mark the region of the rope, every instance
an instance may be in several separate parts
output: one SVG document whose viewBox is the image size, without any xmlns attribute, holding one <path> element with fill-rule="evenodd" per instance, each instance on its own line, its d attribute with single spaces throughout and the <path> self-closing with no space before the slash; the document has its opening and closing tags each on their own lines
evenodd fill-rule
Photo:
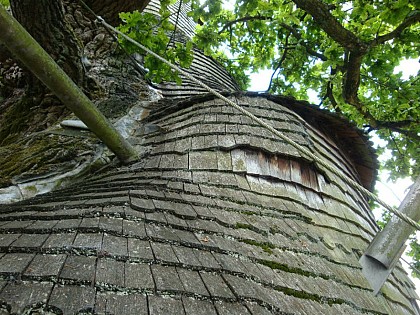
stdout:
<svg viewBox="0 0 420 315">
<path fill-rule="evenodd" d="M 311 152 L 284 135 L 262 120 L 210 87 L 200 81 L 179 67 L 173 64 L 162 57 L 136 41 L 107 23 L 102 17 L 95 15 L 99 22 L 107 28 L 118 34 L 127 40 L 166 64 L 176 71 L 185 76 L 209 92 L 233 107 L 243 114 L 274 134 L 281 139 L 295 148 L 308 158 L 318 163 L 338 177 L 351 187 L 361 192 L 365 195 L 377 202 L 390 212 L 416 229 L 420 231 L 420 225 L 409 217 L 399 211 L 381 200 L 374 194 L 353 180 L 349 178 L 329 164 L 315 155 Z"/>
<path fill-rule="evenodd" d="M 420 270 L 417 268 L 416 267 L 414 263 L 412 263 L 408 262 L 405 258 L 404 260 L 404 257 L 401 257 L 401 260 L 406 263 L 409 267 L 410 268 L 415 271 L 419 276 L 420 274 Z"/>
</svg>

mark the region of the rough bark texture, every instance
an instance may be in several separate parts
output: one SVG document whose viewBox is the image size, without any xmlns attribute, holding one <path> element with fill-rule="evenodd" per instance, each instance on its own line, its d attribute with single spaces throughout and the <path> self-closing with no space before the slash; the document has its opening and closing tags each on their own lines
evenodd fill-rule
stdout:
<svg viewBox="0 0 420 315">
<path fill-rule="evenodd" d="M 88 0 L 84 2 L 98 15 L 104 18 L 109 23 L 112 25 L 117 25 L 120 23 L 119 14 L 121 12 L 131 12 L 137 10 L 141 12 L 146 6 L 150 0 L 96 0 Z"/>
<path fill-rule="evenodd" d="M 28 74 L 11 58 L 0 61 L 2 74 L 0 106 L 0 165 L 0 189 L 14 185 L 14 190 L 19 191 L 21 185 L 27 185 L 30 179 L 48 179 L 70 171 L 68 167 L 62 167 L 66 156 L 69 164 L 77 168 L 96 159 L 97 153 L 104 151 L 95 141 L 87 140 L 85 134 L 66 131 L 55 125 L 69 114 L 55 97 L 43 87 L 35 89 L 39 84 L 28 84 Z M 122 53 L 114 39 L 103 28 L 98 26 L 78 2 L 44 1 L 19 1 L 14 3 L 16 15 L 26 19 L 23 23 L 48 51 L 63 67 L 76 80 L 82 66 L 83 83 L 78 83 L 106 116 L 114 120 L 126 114 L 131 107 L 138 102 L 150 99 L 149 91 L 142 77 L 128 60 L 127 56 Z M 37 21 L 46 24 L 45 31 L 42 25 L 35 26 Z M 74 71 L 71 60 L 79 65 L 74 67 L 79 70 Z M 45 190 L 35 187 L 33 192 Z M 48 6 L 43 12 L 42 5 Z M 29 85 L 31 92 L 26 89 Z M 58 32 L 62 27 L 62 33 Z M 58 132 L 61 136 L 55 136 Z"/>
<path fill-rule="evenodd" d="M 83 85 L 83 70 L 81 61 L 82 51 L 82 43 L 78 40 L 70 23 L 65 14 L 64 6 L 62 1 L 48 0 L 11 0 L 11 7 L 13 15 L 21 24 L 50 55 L 77 84 Z"/>
<path fill-rule="evenodd" d="M 73 152 L 67 157 L 83 155 L 69 161 L 69 165 L 85 165 L 98 158 L 98 152 L 104 151 L 99 147 L 88 144 L 89 150 L 78 148 L 86 148 L 85 135 L 64 130 L 58 126 L 53 126 L 46 130 L 45 128 L 57 122 L 58 118 L 63 117 L 59 106 L 48 106 L 49 102 L 44 99 L 40 105 L 31 99 L 27 100 L 31 107 L 22 101 L 23 89 L 15 89 L 12 95 L 8 97 L 1 103 L 0 121 L 0 142 L 4 143 L 0 150 L 0 164 L 5 166 L 0 169 L 0 201 L 3 195 L 13 196 L 13 200 L 30 196 L 45 191 L 44 187 L 58 187 L 65 184 L 67 180 L 54 183 L 58 174 L 68 172 L 68 168 L 63 166 L 61 157 L 63 152 Z M 128 57 L 118 49 L 117 43 L 101 26 L 94 23 L 88 13 L 76 2 L 65 2 L 64 8 L 66 20 L 68 20 L 76 37 L 83 47 L 83 56 L 88 63 L 84 69 L 87 83 L 86 88 L 89 95 L 105 115 L 115 121 L 126 115 L 134 119 L 129 113 L 132 105 L 141 106 L 141 102 L 150 100 L 151 93 L 141 75 Z M 187 71 L 199 77 L 212 87 L 222 91 L 238 90 L 237 85 L 229 74 L 213 60 L 196 49 L 196 57 L 191 68 Z M 167 83 L 157 86 L 160 95 L 170 97 L 185 97 L 191 95 L 201 94 L 206 91 L 184 77 L 184 84 L 182 88 L 173 83 Z M 193 33 L 194 23 L 187 17 L 185 5 L 181 11 L 180 28 L 184 32 L 175 38 L 182 40 Z M 155 1 L 147 8 L 149 12 L 158 13 L 159 3 Z M 49 158 L 31 159 L 31 153 L 36 157 L 44 150 Z M 63 133 L 67 136 L 54 137 L 55 141 L 44 141 L 53 134 Z M 22 137 L 22 131 L 29 132 L 43 130 L 42 134 L 30 134 L 26 137 Z M 13 75 L 20 72 L 18 65 L 10 68 Z M 40 188 L 36 181 L 41 177 L 46 181 Z M 19 173 L 26 174 L 23 180 Z M 75 136 L 68 140 L 68 135 Z M 7 68 L 4 63 L 0 66 Z M 4 194 L 2 188 L 7 190 Z M 171 20 L 176 20 L 172 15 Z M 17 160 L 16 164 L 10 163 Z M 54 99 L 48 96 L 48 100 Z"/>
<path fill-rule="evenodd" d="M 330 12 L 329 6 L 322 1 L 318 0 L 304 1 L 306 0 L 292 0 L 296 5 L 314 17 L 315 21 L 320 25 L 322 29 L 338 43 L 347 49 L 351 51 L 366 51 L 367 47 L 366 43 L 361 40 L 353 33 L 342 26 Z"/>
<path fill-rule="evenodd" d="M 132 65 L 126 62 L 127 57 L 118 49 L 118 45 L 105 29 L 95 24 L 93 16 L 82 7 L 78 1 L 52 1 L 48 0 L 36 1 L 29 1 L 11 0 L 13 14 L 65 71 L 98 105 L 109 117 L 121 116 L 138 98 L 144 86 L 138 84 L 141 78 Z M 0 95 L 2 99 L 0 110 L 0 143 L 6 144 L 11 143 L 24 132 L 40 131 L 52 125 L 68 113 L 57 99 L 36 79 L 18 65 L 13 59 L 7 57 L 0 59 L 0 65 L 2 70 Z M 138 9 L 144 5 L 142 1 L 137 1 Z M 122 0 L 118 3 L 124 6 Z M 114 6 L 114 10 L 119 10 Z"/>
</svg>

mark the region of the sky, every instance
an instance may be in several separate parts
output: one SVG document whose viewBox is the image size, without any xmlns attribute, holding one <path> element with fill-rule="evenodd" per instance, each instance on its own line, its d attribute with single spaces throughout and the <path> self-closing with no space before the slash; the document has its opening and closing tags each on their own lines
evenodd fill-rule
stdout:
<svg viewBox="0 0 420 315">
<path fill-rule="evenodd" d="M 388 204 L 392 206 L 398 207 L 408 192 L 412 182 L 410 178 L 403 178 L 399 179 L 395 182 L 388 181 L 389 176 L 387 172 L 381 171 L 379 174 L 375 187 L 377 189 L 379 198 Z M 251 73 L 250 76 L 251 81 L 249 91 L 265 91 L 267 90 L 272 72 L 272 70 L 264 70 L 257 73 Z M 396 73 L 401 71 L 403 74 L 402 78 L 406 79 L 411 75 L 416 75 L 420 69 L 420 62 L 415 59 L 411 59 L 402 61 L 399 66 L 395 68 L 394 72 Z M 319 101 L 315 92 L 311 93 L 308 93 L 309 100 L 313 103 L 317 104 Z M 384 146 L 384 142 L 377 138 L 373 137 L 372 140 L 375 146 L 379 145 Z M 418 295 L 420 296 L 420 279 L 412 279 L 416 286 Z M 374 212 L 375 218 L 380 219 L 382 210 L 377 208 Z M 402 264 L 409 274 L 411 273 L 406 263 L 402 261 Z M 386 152 L 384 155 L 379 157 L 379 160 L 386 159 Z M 408 261 L 412 260 L 404 254 L 403 258 Z"/>
</svg>

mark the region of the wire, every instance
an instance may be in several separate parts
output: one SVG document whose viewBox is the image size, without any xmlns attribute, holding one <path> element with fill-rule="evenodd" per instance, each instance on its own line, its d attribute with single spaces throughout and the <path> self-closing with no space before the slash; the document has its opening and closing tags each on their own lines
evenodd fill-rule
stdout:
<svg viewBox="0 0 420 315">
<path fill-rule="evenodd" d="M 209 92 L 233 107 L 281 139 L 295 148 L 308 158 L 318 163 L 338 177 L 351 187 L 361 192 L 365 195 L 377 202 L 390 212 L 416 229 L 420 231 L 420 225 L 409 217 L 399 211 L 381 200 L 374 194 L 350 178 L 346 176 L 341 172 L 323 160 L 319 158 L 311 152 L 298 144 L 291 139 L 284 135 L 274 128 L 266 123 L 262 120 L 229 99 L 210 87 L 179 67 L 173 64 L 151 50 L 131 38 L 107 23 L 103 18 L 94 14 L 100 23 L 125 39 L 166 64 L 176 71 L 185 76 L 202 87 Z M 93 12 L 90 8 L 89 11 Z"/>
<path fill-rule="evenodd" d="M 401 257 L 401 260 L 406 263 L 409 267 L 410 268 L 415 271 L 418 275 L 420 275 L 420 271 L 416 266 L 415 268 L 415 264 L 407 261 L 404 257 Z"/>
</svg>

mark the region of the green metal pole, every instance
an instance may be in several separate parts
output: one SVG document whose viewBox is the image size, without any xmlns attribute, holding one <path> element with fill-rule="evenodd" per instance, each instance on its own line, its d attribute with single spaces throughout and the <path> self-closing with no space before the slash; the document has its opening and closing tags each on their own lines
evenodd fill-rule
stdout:
<svg viewBox="0 0 420 315">
<path fill-rule="evenodd" d="M 138 155 L 134 148 L 119 133 L 111 123 L 98 109 L 47 53 L 20 24 L 20 23 L 9 14 L 0 3 L 0 42 L 4 44 L 14 55 L 26 65 L 28 69 L 46 85 L 78 118 L 82 120 L 91 131 L 95 133 L 116 156 L 124 163 L 128 163 L 137 159 Z"/>
</svg>

